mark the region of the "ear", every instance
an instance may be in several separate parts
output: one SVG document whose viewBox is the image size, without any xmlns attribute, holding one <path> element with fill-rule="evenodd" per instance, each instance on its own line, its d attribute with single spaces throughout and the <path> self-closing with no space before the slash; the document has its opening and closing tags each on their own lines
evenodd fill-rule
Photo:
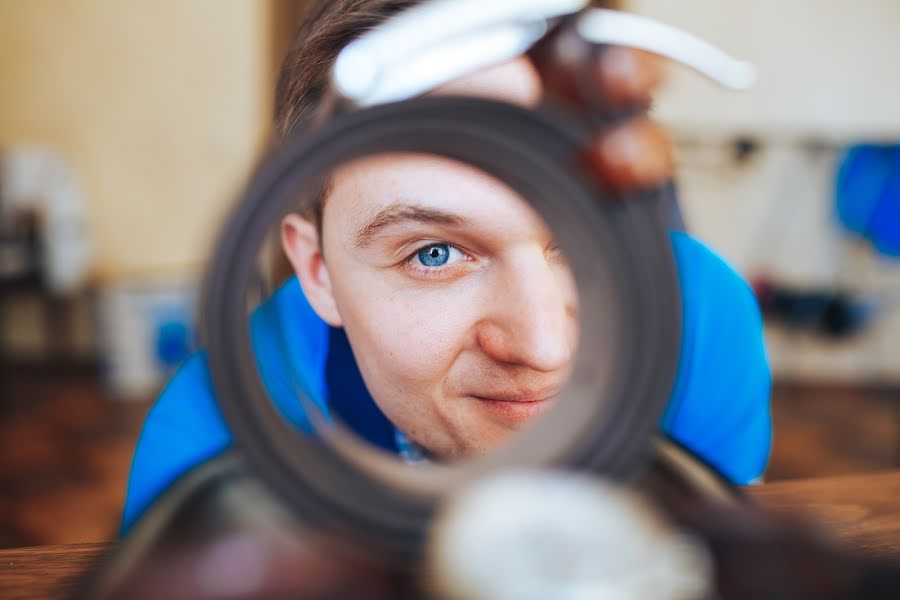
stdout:
<svg viewBox="0 0 900 600">
<path fill-rule="evenodd" d="M 316 227 L 313 223 L 296 214 L 290 214 L 282 220 L 281 233 L 282 247 L 296 274 L 306 297 L 317 314 L 332 327 L 342 327 L 342 321 L 334 298 L 329 274 L 321 248 L 320 237 Z"/>
</svg>

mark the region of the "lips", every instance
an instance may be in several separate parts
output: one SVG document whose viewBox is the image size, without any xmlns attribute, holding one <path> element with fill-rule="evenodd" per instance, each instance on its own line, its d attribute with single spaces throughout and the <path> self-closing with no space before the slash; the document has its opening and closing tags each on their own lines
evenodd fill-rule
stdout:
<svg viewBox="0 0 900 600">
<path fill-rule="evenodd" d="M 501 394 L 492 394 L 488 396 L 471 396 L 478 402 L 479 406 L 490 413 L 493 418 L 511 425 L 522 424 L 544 413 L 552 407 L 558 397 L 558 393 L 552 392 L 548 394 L 528 395 L 519 393 Z"/>
</svg>

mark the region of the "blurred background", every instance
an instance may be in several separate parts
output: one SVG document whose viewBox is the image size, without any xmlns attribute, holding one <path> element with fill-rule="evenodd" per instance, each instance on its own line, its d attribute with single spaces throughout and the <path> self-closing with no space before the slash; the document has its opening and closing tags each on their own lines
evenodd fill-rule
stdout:
<svg viewBox="0 0 900 600">
<path fill-rule="evenodd" d="M 123 3 L 113 0 L 0 0 L 0 547 L 110 540 L 117 529 L 130 459 L 143 417 L 171 373 L 194 349 L 194 304 L 207 253 L 233 198 L 269 138 L 276 72 L 305 3 L 298 0 L 165 0 Z M 749 94 L 728 93 L 676 67 L 654 110 L 675 140 L 682 205 L 689 230 L 717 250 L 751 281 L 766 315 L 766 334 L 775 382 L 773 400 L 775 442 L 767 480 L 872 472 L 900 466 L 900 148 L 900 84 L 892 58 L 900 55 L 900 3 L 890 0 L 703 1 L 625 0 L 622 7 L 683 27 L 758 65 L 761 80 Z"/>
</svg>

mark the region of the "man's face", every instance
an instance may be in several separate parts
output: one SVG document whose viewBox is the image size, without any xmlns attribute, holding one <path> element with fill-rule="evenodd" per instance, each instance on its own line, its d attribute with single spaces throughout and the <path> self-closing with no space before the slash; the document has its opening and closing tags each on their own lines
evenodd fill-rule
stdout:
<svg viewBox="0 0 900 600">
<path fill-rule="evenodd" d="M 510 433 L 551 407 L 570 373 L 577 341 L 576 293 L 566 264 L 541 218 L 507 186 L 472 167 L 434 156 L 392 154 L 355 161 L 333 174 L 323 213 L 321 241 L 297 216 L 286 220 L 284 243 L 306 293 L 317 312 L 332 325 L 344 327 L 369 392 L 386 416 L 411 438 L 438 455 L 450 457 L 478 454 L 494 447 Z M 473 93 L 490 96 L 490 85 L 481 80 Z M 311 245 L 321 243 L 320 254 Z"/>
</svg>

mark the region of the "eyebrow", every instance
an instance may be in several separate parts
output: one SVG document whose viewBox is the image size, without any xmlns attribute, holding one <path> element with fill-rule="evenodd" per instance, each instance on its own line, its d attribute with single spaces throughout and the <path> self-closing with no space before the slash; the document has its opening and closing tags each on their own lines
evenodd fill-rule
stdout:
<svg viewBox="0 0 900 600">
<path fill-rule="evenodd" d="M 390 226 L 409 221 L 413 222 L 455 226 L 458 227 L 467 224 L 466 219 L 455 214 L 436 209 L 404 204 L 393 204 L 376 213 L 358 232 L 354 242 L 357 247 L 362 247 L 372 242 L 373 238 L 377 236 L 379 232 Z"/>
</svg>

